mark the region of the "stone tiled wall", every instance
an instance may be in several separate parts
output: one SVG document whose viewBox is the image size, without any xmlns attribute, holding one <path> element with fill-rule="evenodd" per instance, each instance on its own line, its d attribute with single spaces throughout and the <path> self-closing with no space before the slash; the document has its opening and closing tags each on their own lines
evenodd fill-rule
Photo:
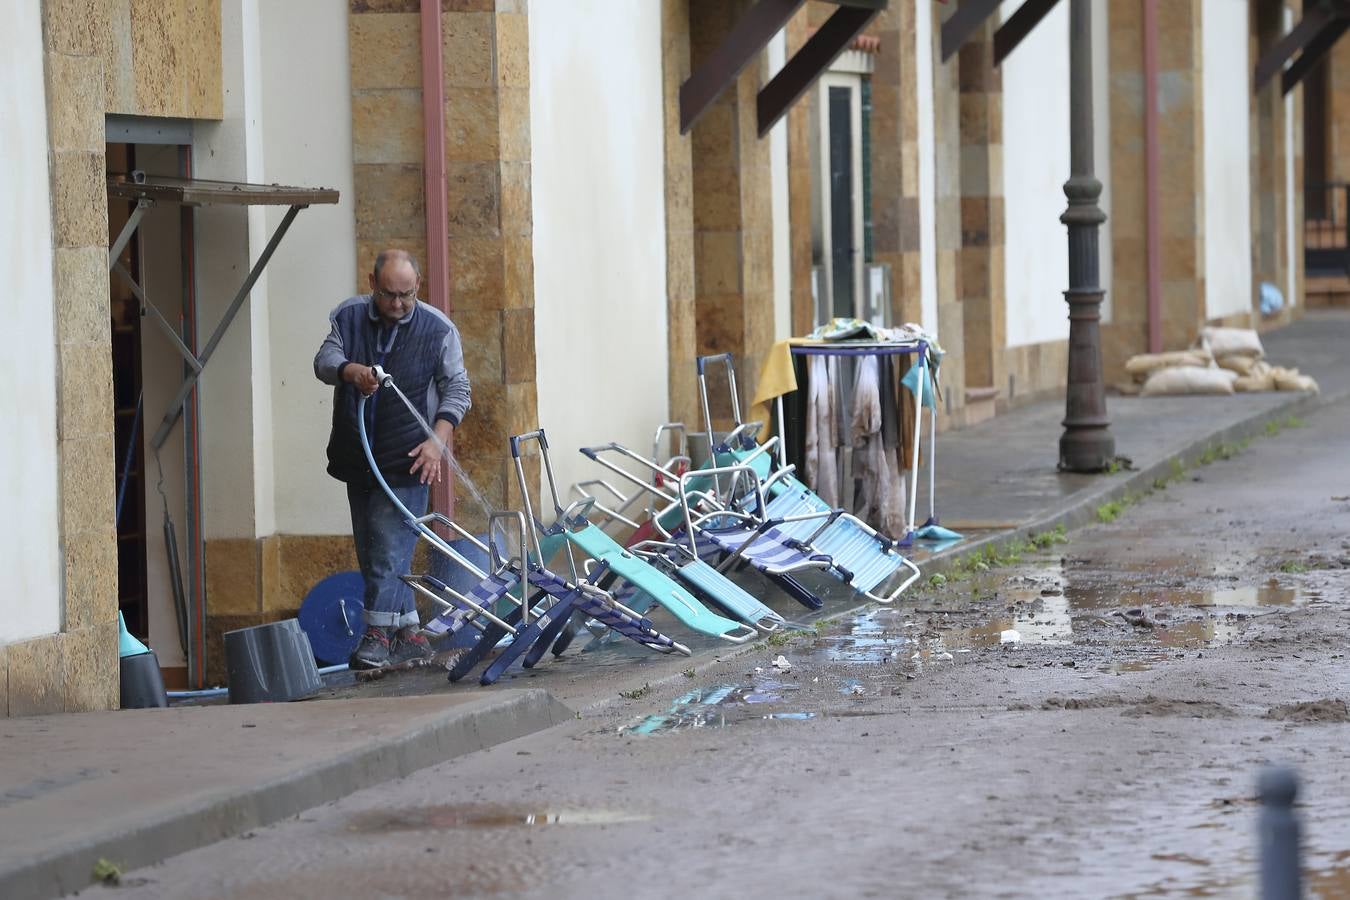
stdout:
<svg viewBox="0 0 1350 900">
<path fill-rule="evenodd" d="M 814 326 L 815 313 L 811 287 L 812 253 L 811 212 L 811 178 L 810 127 L 811 121 L 809 104 L 803 99 L 792 106 L 787 115 L 788 143 L 788 193 L 791 331 L 793 335 L 807 334 Z M 809 37 L 807 14 L 799 11 L 788 24 L 786 31 L 787 58 L 796 53 Z"/>
<path fill-rule="evenodd" d="M 79 14 L 90 23 L 97 55 L 102 59 L 107 113 L 216 119 L 222 116 L 221 0 L 82 0 Z"/>
<path fill-rule="evenodd" d="M 873 248 L 874 262 L 892 266 L 892 320 L 896 322 L 918 321 L 921 313 L 920 294 L 921 287 L 919 205 L 917 80 L 915 47 L 915 18 L 913 4 L 896 4 L 879 14 L 868 31 L 882 41 L 871 80 L 872 113 L 871 117 Z"/>
<path fill-rule="evenodd" d="M 64 567 L 61 590 L 62 632 L 0 647 L 3 692 L 0 710 L 12 715 L 115 708 L 118 702 L 117 618 L 110 325 L 107 272 L 107 208 L 103 135 L 104 69 L 96 38 L 102 5 L 94 0 L 47 0 L 43 6 L 43 34 L 53 232 L 58 374 L 58 451 L 61 543 Z"/>
<path fill-rule="evenodd" d="M 1158 3 L 1158 83 L 1160 171 L 1160 232 L 1164 350 L 1188 346 L 1204 318 L 1203 237 L 1203 132 L 1200 33 L 1200 0 Z M 1147 349 L 1148 322 L 1147 297 L 1143 43 L 1141 4 L 1121 0 L 1112 4 L 1109 43 L 1113 254 L 1112 321 L 1102 327 L 1103 361 L 1107 383 L 1121 379 L 1126 358 Z"/>
<path fill-rule="evenodd" d="M 959 50 L 958 71 L 960 118 L 961 247 L 959 260 L 963 329 L 964 376 L 969 386 L 994 387 L 1006 392 L 1006 300 L 1003 258 L 1004 212 L 1002 166 L 1002 71 L 993 66 L 993 21 L 987 21 L 982 29 Z"/>
<path fill-rule="evenodd" d="M 304 597 L 317 582 L 334 573 L 355 570 L 357 566 L 353 544 L 349 536 L 272 535 L 261 539 L 222 539 L 208 541 L 206 547 L 206 592 L 210 605 L 207 628 L 206 684 L 225 684 L 222 635 L 227 631 L 295 617 Z"/>
<path fill-rule="evenodd" d="M 765 61 L 762 53 L 706 112 L 692 130 L 693 217 L 694 235 L 696 342 L 698 354 L 733 352 L 739 372 L 743 406 L 773 338 L 771 183 L 769 141 L 758 139 L 755 98 L 765 79 Z M 692 66 L 697 66 L 719 43 L 748 5 L 717 0 L 690 0 L 690 53 Z"/>
<path fill-rule="evenodd" d="M 516 0 L 458 0 L 443 6 L 442 58 L 445 93 L 451 315 L 463 334 L 466 363 L 473 385 L 473 409 L 455 435 L 455 452 L 464 469 L 496 509 L 514 505 L 519 493 L 506 450 L 507 436 L 537 428 L 530 160 L 528 21 L 525 4 Z M 425 258 L 426 235 L 423 193 L 419 3 L 415 0 L 351 0 L 349 24 L 352 85 L 358 271 L 366 271 L 376 252 L 384 246 L 404 246 Z M 458 485 L 456 516 L 467 528 L 484 529 L 484 515 Z M 537 485 L 537 466 L 530 466 L 530 481 Z"/>
</svg>

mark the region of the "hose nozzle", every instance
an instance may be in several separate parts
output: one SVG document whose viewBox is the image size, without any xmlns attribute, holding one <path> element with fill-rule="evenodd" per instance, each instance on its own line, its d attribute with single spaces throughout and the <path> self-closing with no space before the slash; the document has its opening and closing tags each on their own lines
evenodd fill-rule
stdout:
<svg viewBox="0 0 1350 900">
<path fill-rule="evenodd" d="M 381 366 L 377 365 L 372 368 L 378 382 L 381 387 L 393 387 L 393 381 L 392 376 L 386 373 Z"/>
</svg>

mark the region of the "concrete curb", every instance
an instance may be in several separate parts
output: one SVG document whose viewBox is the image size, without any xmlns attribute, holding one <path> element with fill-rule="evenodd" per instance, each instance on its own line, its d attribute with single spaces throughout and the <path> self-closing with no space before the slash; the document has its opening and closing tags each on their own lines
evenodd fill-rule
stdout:
<svg viewBox="0 0 1350 900">
<path fill-rule="evenodd" d="M 0 872 L 0 896 L 10 900 L 39 900 L 90 887 L 92 867 L 101 857 L 114 861 L 125 870 L 142 867 L 280 820 L 379 783 L 398 779 L 424 768 L 530 734 L 574 718 L 574 713 L 543 689 L 526 689 L 482 698 L 448 711 L 444 718 L 386 741 L 374 740 L 367 745 L 244 791 L 226 791 L 173 811 L 156 815 L 130 828 L 91 837 Z"/>
</svg>

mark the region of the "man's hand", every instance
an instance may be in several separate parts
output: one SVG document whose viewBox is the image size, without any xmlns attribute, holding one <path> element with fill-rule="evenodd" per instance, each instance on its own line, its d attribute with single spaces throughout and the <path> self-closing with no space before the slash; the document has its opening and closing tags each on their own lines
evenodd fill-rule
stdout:
<svg viewBox="0 0 1350 900">
<path fill-rule="evenodd" d="M 454 427 L 450 422 L 444 419 L 438 419 L 434 426 L 434 436 L 430 436 L 407 455 L 415 458 L 410 470 L 411 474 L 419 474 L 422 485 L 440 481 L 442 477 L 442 461 L 445 455 L 453 453 Z"/>
<path fill-rule="evenodd" d="M 440 481 L 442 476 L 442 444 L 435 438 L 429 437 L 407 454 L 414 459 L 410 473 L 419 475 L 420 483 L 427 484 Z"/>
<path fill-rule="evenodd" d="M 379 387 L 379 382 L 373 368 L 368 366 L 353 363 L 343 368 L 343 379 L 354 385 L 364 396 L 371 396 Z"/>
</svg>

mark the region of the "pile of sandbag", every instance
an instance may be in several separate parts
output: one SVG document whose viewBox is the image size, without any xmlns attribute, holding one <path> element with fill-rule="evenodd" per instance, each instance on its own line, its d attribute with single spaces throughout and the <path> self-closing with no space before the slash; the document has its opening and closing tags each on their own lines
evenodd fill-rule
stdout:
<svg viewBox="0 0 1350 900">
<path fill-rule="evenodd" d="M 1145 396 L 1188 394 L 1226 394 L 1274 390 L 1297 391 L 1317 391 L 1318 387 L 1314 379 L 1294 369 L 1273 366 L 1264 360 L 1264 351 L 1257 333 L 1250 329 L 1205 327 L 1191 350 L 1137 355 L 1128 360 L 1125 367 L 1139 393 Z"/>
</svg>

